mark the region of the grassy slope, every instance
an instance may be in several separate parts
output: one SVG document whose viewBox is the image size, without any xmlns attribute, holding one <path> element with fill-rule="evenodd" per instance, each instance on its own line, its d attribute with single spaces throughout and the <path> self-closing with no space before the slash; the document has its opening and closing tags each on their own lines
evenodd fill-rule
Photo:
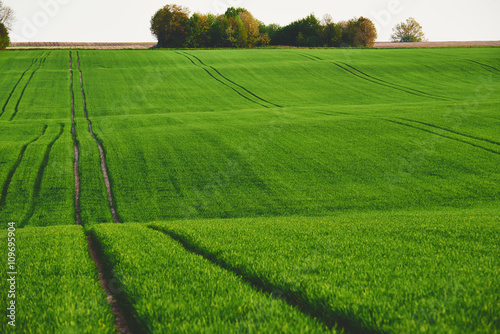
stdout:
<svg viewBox="0 0 500 334">
<path fill-rule="evenodd" d="M 205 257 L 266 287 L 268 291 L 281 291 L 284 298 L 295 301 L 317 313 L 322 320 L 342 323 L 347 328 L 373 328 L 392 333 L 412 333 L 421 331 L 437 333 L 493 332 L 500 327 L 500 284 L 496 278 L 500 270 L 498 209 L 483 208 L 470 210 L 453 210 L 349 214 L 317 218 L 288 218 L 184 221 L 152 224 L 154 228 L 165 232 Z"/>
<path fill-rule="evenodd" d="M 498 218 L 500 145 L 498 108 L 499 68 L 498 48 L 484 49 L 387 50 L 261 50 L 172 52 L 168 51 L 80 51 L 89 114 L 96 134 L 105 149 L 117 209 L 122 220 L 140 222 L 186 218 L 270 217 L 263 220 L 235 220 L 231 243 L 238 251 L 228 253 L 220 244 L 223 222 L 212 221 L 212 226 L 202 226 L 204 220 L 160 225 L 191 237 L 207 251 L 221 251 L 220 258 L 260 279 L 269 279 L 270 286 L 293 297 L 297 281 L 308 288 L 299 291 L 305 303 L 350 325 L 396 331 L 421 328 L 437 331 L 455 330 L 459 325 L 471 330 L 490 331 L 500 326 L 494 312 L 498 312 L 498 286 L 487 280 L 498 272 L 498 250 L 494 247 Z M 5 204 L 0 207 L 0 222 L 31 216 L 27 225 L 74 224 L 73 148 L 70 134 L 69 51 L 37 52 L 2 52 L 0 63 L 2 69 L 0 103 L 3 107 L 17 81 L 25 71 L 0 120 L 0 186 L 11 176 Z M 83 111 L 77 71 L 73 72 L 77 134 L 81 152 L 80 162 L 82 219 L 87 226 L 111 220 L 97 147 L 88 131 Z M 328 234 L 340 224 L 342 230 L 336 235 L 357 259 L 348 269 L 355 277 L 357 286 L 342 285 L 342 273 L 333 273 L 325 261 L 324 270 L 331 283 L 323 286 L 316 270 L 327 252 L 321 242 L 309 243 L 300 238 L 314 232 L 309 223 Z M 427 278 L 421 281 L 403 273 L 396 283 L 410 295 L 387 294 L 368 276 L 358 277 L 359 271 L 389 276 L 388 267 L 416 262 L 420 264 L 407 272 Z M 298 243 L 293 245 L 268 238 L 252 245 L 262 235 L 254 236 L 245 225 L 291 223 L 280 232 Z M 291 258 L 278 252 L 284 275 L 273 275 L 266 249 L 277 243 L 293 249 Z M 458 277 L 447 287 L 444 268 L 433 266 L 433 256 L 443 254 L 443 266 L 452 272 L 473 274 Z M 158 320 L 148 318 L 148 293 L 130 290 L 141 301 L 138 307 L 147 324 Z M 127 245 L 111 227 L 102 227 L 102 240 Z M 363 210 L 354 218 L 302 218 L 298 216 L 316 216 Z M 402 257 L 374 258 L 373 254 L 391 246 Z M 127 268 L 111 263 L 125 275 L 139 264 L 134 259 Z M 405 208 L 395 221 L 390 214 L 372 212 Z M 390 300 L 411 301 L 408 307 L 397 310 Z M 432 211 L 439 207 L 457 207 L 452 215 Z M 211 238 L 196 238 L 204 227 L 211 228 Z M 369 265 L 368 260 L 386 266 L 382 271 Z M 341 301 L 332 298 L 333 289 L 345 297 Z M 387 242 L 389 234 L 405 242 Z M 48 314 L 47 324 L 61 319 Z M 452 240 L 464 246 L 454 252 Z M 111 242 L 105 251 L 114 252 L 117 248 Z M 288 275 L 287 263 L 298 268 Z M 15 161 L 26 144 L 23 160 Z M 157 246 L 163 249 L 168 242 L 157 240 Z M 20 101 L 21 91 L 35 72 Z M 242 233 L 253 241 L 243 244 Z M 470 221 L 459 216 L 472 212 Z M 479 234 L 472 233 L 477 226 L 484 227 Z M 477 255 L 467 253 L 472 249 L 484 252 Z M 46 124 L 48 134 L 38 137 Z M 42 232 L 44 245 L 51 238 Z M 62 123 L 64 131 L 54 143 Z M 464 314 L 460 305 L 473 310 Z M 401 229 L 411 223 L 415 230 Z M 359 289 L 368 286 L 369 296 Z M 296 215 L 294 219 L 272 217 Z M 493 245 L 488 249 L 477 240 Z M 430 210 L 418 215 L 415 210 Z M 435 236 L 431 226 L 440 230 Z M 59 277 L 61 283 L 70 274 Z"/>
<path fill-rule="evenodd" d="M 88 245 L 82 228 L 75 226 L 56 226 L 58 227 L 17 229 L 15 238 L 16 248 L 16 262 L 18 275 L 16 277 L 16 328 L 10 327 L 4 319 L 0 322 L 0 332 L 5 333 L 47 333 L 51 332 L 64 333 L 114 333 L 113 317 L 104 293 L 101 289 L 97 276 L 97 272 L 92 261 L 88 255 Z M 0 239 L 1 253 L 3 258 L 7 259 L 7 241 L 6 233 Z M 8 288 L 6 279 L 2 279 L 0 285 L 3 292 L 7 292 Z M 6 305 L 10 300 L 5 293 L 1 294 L 2 305 Z"/>
<path fill-rule="evenodd" d="M 383 50 L 345 51 L 317 50 L 289 51 L 283 50 L 159 52 L 118 52 L 111 51 L 82 53 L 89 109 L 94 118 L 95 129 L 105 146 L 118 209 L 123 220 L 140 222 L 188 217 L 235 217 L 287 215 L 293 214 L 320 215 L 347 209 L 380 209 L 409 207 L 468 206 L 478 202 L 497 201 L 500 189 L 498 169 L 500 148 L 495 113 L 497 103 L 498 75 L 466 60 L 472 58 L 493 65 L 498 62 L 496 49 L 470 49 L 466 50 L 436 50 L 436 60 L 431 57 L 428 50 Z M 228 87 L 230 86 L 256 102 L 269 101 L 284 108 L 266 108 L 250 101 Z M 225 81 L 214 69 L 247 91 Z M 364 77 L 354 76 L 336 63 Z M 204 69 L 227 84 L 218 83 Z"/>
<path fill-rule="evenodd" d="M 103 256 L 114 271 L 114 275 L 120 280 L 119 290 L 123 289 L 124 294 L 118 293 L 117 298 L 128 296 L 127 302 L 137 312 L 138 332 L 161 333 L 196 333 L 200 332 L 215 333 L 319 333 L 324 332 L 324 326 L 283 302 L 268 295 L 259 293 L 243 280 L 196 255 L 185 251 L 178 243 L 163 234 L 140 225 L 131 225 L 101 224 L 93 227 L 91 232 L 104 250 Z M 123 306 L 126 301 L 120 300 Z"/>
</svg>

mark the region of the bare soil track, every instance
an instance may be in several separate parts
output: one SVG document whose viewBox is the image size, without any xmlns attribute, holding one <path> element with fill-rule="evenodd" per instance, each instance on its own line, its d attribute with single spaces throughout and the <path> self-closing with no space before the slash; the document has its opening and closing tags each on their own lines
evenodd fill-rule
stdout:
<svg viewBox="0 0 500 334">
<path fill-rule="evenodd" d="M 72 55 L 70 50 L 69 55 L 70 84 L 71 106 L 71 110 L 72 128 L 71 132 L 74 145 L 74 152 L 75 156 L 74 163 L 75 189 L 75 217 L 77 225 L 82 225 L 80 205 L 80 180 L 78 167 L 79 165 L 79 150 L 78 143 L 76 137 L 75 121 L 74 102 L 73 79 Z"/>
<path fill-rule="evenodd" d="M 134 319 L 129 317 L 124 317 L 124 312 L 120 306 L 120 304 L 117 300 L 114 295 L 114 290 L 113 285 L 109 276 L 105 269 L 105 267 L 100 255 L 101 255 L 98 249 L 97 243 L 92 235 L 87 236 L 87 240 L 89 248 L 89 252 L 93 260 L 98 271 L 99 279 L 102 288 L 106 293 L 108 302 L 115 317 L 115 323 L 116 331 L 121 334 L 131 334 L 134 332 L 130 329 L 138 326 L 133 323 Z M 133 324 L 130 327 L 126 319 Z"/>
<path fill-rule="evenodd" d="M 119 218 L 115 208 L 113 198 L 107 165 L 106 164 L 105 155 L 103 147 L 95 135 L 92 128 L 92 124 L 88 116 L 85 93 L 83 83 L 83 76 L 80 63 L 80 57 L 77 51 L 77 59 L 78 67 L 80 78 L 80 83 L 83 102 L 84 113 L 89 126 L 89 131 L 91 135 L 96 142 L 100 153 L 101 167 L 106 187 L 110 209 L 115 223 L 120 223 Z"/>
</svg>

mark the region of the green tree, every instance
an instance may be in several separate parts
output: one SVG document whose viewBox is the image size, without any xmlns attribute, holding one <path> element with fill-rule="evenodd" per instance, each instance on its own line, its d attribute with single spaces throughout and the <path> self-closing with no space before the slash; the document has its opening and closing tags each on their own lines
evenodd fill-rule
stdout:
<svg viewBox="0 0 500 334">
<path fill-rule="evenodd" d="M 191 16 L 188 22 L 188 34 L 185 45 L 188 47 L 198 48 L 209 47 L 210 45 L 210 35 L 211 21 L 208 15 L 200 14 L 196 13 Z"/>
<path fill-rule="evenodd" d="M 420 42 L 425 41 L 425 37 L 422 26 L 413 18 L 411 17 L 406 20 L 406 22 L 402 22 L 396 25 L 393 29 L 393 33 L 390 38 L 395 42 Z"/>
<path fill-rule="evenodd" d="M 334 23 L 332 17 L 328 14 L 324 16 L 323 20 L 322 41 L 323 45 L 329 47 L 340 46 L 341 41 L 342 37 L 342 30 L 340 25 Z"/>
<path fill-rule="evenodd" d="M 10 41 L 7 28 L 5 26 L 3 23 L 0 23 L 0 50 L 3 50 L 10 45 Z"/>
<path fill-rule="evenodd" d="M 188 9 L 177 5 L 167 5 L 161 9 L 158 10 L 151 20 L 151 31 L 156 37 L 158 41 L 158 47 L 170 48 L 181 47 L 185 44 L 188 33 L 188 17 L 189 13 Z"/>
<path fill-rule="evenodd" d="M 251 13 L 246 10 L 239 13 L 239 16 L 242 22 L 245 27 L 247 33 L 247 37 L 248 47 L 254 46 L 260 43 L 261 37 L 259 28 L 260 24 L 258 20 L 255 19 Z"/>
</svg>

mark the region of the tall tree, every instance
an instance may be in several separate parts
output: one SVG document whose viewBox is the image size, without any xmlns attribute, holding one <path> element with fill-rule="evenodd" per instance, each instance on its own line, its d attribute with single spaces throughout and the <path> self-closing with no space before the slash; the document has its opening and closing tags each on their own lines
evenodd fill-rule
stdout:
<svg viewBox="0 0 500 334">
<path fill-rule="evenodd" d="M 9 7 L 4 5 L 2 0 L 0 0 L 0 22 L 4 25 L 7 30 L 11 30 L 13 24 L 15 20 L 15 18 L 13 10 Z"/>
<path fill-rule="evenodd" d="M 322 44 L 327 47 L 340 46 L 342 35 L 342 31 L 341 27 L 333 22 L 332 15 L 326 14 L 323 19 Z"/>
<path fill-rule="evenodd" d="M 342 29 L 342 45 L 355 47 L 360 46 L 373 47 L 377 36 L 377 32 L 375 26 L 372 21 L 367 18 L 361 17 L 358 19 L 354 18 L 346 22 L 338 23 Z"/>
<path fill-rule="evenodd" d="M 356 42 L 358 43 L 356 44 L 368 47 L 373 47 L 377 38 L 377 32 L 374 24 L 369 18 L 359 17 L 357 24 L 359 31 Z"/>
<path fill-rule="evenodd" d="M 411 17 L 406 20 L 406 22 L 402 22 L 396 25 L 393 29 L 393 33 L 390 38 L 395 42 L 420 42 L 425 41 L 425 37 L 422 26 L 413 18 Z"/>
<path fill-rule="evenodd" d="M 5 48 L 9 46 L 10 41 L 7 28 L 5 26 L 3 23 L 0 23 L 0 51 L 5 49 Z"/>
<path fill-rule="evenodd" d="M 251 47 L 257 45 L 260 41 L 261 38 L 259 28 L 259 21 L 255 19 L 251 13 L 246 10 L 240 13 L 239 14 L 240 18 L 242 22 L 245 27 L 247 34 L 248 47 Z"/>
<path fill-rule="evenodd" d="M 177 5 L 167 5 L 161 9 L 158 10 L 151 20 L 151 31 L 157 38 L 159 47 L 170 48 L 181 47 L 185 44 L 188 33 L 188 17 L 189 13 L 188 9 Z"/>
<path fill-rule="evenodd" d="M 185 46 L 190 47 L 197 48 L 202 47 L 210 47 L 210 36 L 209 34 L 211 26 L 211 21 L 209 15 L 195 13 L 191 17 L 188 22 L 188 36 L 186 40 Z"/>
</svg>

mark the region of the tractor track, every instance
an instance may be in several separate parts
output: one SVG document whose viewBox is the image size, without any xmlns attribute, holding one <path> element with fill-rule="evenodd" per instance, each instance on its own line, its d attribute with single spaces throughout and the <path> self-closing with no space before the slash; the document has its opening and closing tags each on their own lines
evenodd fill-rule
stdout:
<svg viewBox="0 0 500 334">
<path fill-rule="evenodd" d="M 297 54 L 310 60 L 316 61 L 320 60 L 318 61 L 323 61 L 323 59 L 316 56 L 300 53 L 297 53 Z"/>
<path fill-rule="evenodd" d="M 380 118 L 381 119 L 386 121 L 389 122 L 403 126 L 409 127 L 415 129 L 429 133 L 438 136 L 452 140 L 478 148 L 491 153 L 500 155 L 500 152 L 471 143 L 465 140 L 460 139 L 441 134 L 438 133 L 430 130 L 425 129 L 412 125 L 388 119 Z"/>
<path fill-rule="evenodd" d="M 15 173 L 23 158 L 24 154 L 27 149 L 29 145 L 33 144 L 35 142 L 44 135 L 46 131 L 48 126 L 44 125 L 43 129 L 40 135 L 35 138 L 28 143 L 22 146 L 21 150 L 16 161 L 14 165 L 7 176 L 6 180 L 4 183 L 0 199 L 0 210 L 5 204 L 7 195 L 10 184 Z"/>
<path fill-rule="evenodd" d="M 413 95 L 447 101 L 454 100 L 454 99 L 428 93 L 415 89 L 401 85 L 392 83 L 375 77 L 364 72 L 358 69 L 353 66 L 343 62 L 329 61 L 338 67 L 347 72 L 357 77 L 371 82 L 380 85 L 390 88 L 405 92 Z M 324 60 L 316 56 L 299 53 L 297 54 L 301 56 L 313 61 L 324 61 Z"/>
<path fill-rule="evenodd" d="M 353 315 L 349 316 L 344 313 L 329 309 L 324 309 L 321 305 L 328 302 L 321 300 L 315 306 L 302 291 L 295 291 L 285 286 L 278 286 L 264 277 L 251 273 L 245 268 L 226 262 L 217 252 L 213 252 L 196 243 L 189 237 L 172 230 L 167 231 L 158 229 L 152 225 L 147 227 L 162 234 L 178 242 L 186 251 L 201 257 L 222 269 L 236 275 L 238 278 L 247 283 L 257 292 L 266 294 L 285 303 L 297 309 L 302 313 L 318 321 L 331 330 L 334 328 L 340 329 L 345 333 L 363 333 L 370 334 L 381 333 L 376 329 L 367 327 L 361 319 L 356 319 Z"/>
<path fill-rule="evenodd" d="M 101 287 L 107 296 L 107 300 L 115 317 L 115 328 L 117 333 L 125 334 L 143 333 L 144 326 L 140 325 L 137 320 L 134 309 L 124 292 L 119 291 L 122 295 L 123 298 L 118 299 L 117 291 L 115 290 L 113 281 L 115 281 L 111 271 L 106 264 L 102 250 L 97 238 L 93 232 L 91 232 L 86 237 L 88 245 L 90 256 L 93 261 L 98 272 L 98 276 Z"/>
<path fill-rule="evenodd" d="M 446 101 L 450 101 L 450 98 L 442 97 L 433 95 L 406 87 L 389 83 L 380 79 L 375 78 L 371 76 L 367 75 L 351 66 L 347 64 L 343 63 L 333 62 L 333 64 L 345 71 L 357 77 L 370 82 L 386 87 L 404 92 L 413 95 L 421 97 L 431 98 Z M 352 72 L 354 71 L 359 73 Z"/>
<path fill-rule="evenodd" d="M 100 246 L 95 236 L 91 232 L 86 238 L 88 245 L 89 254 L 95 265 L 101 287 L 106 294 L 107 300 L 115 319 L 114 323 L 116 332 L 123 334 L 131 334 L 140 332 L 139 327 L 133 312 L 125 312 L 128 310 L 133 310 L 128 303 L 119 302 L 116 297 L 113 289 L 112 276 L 106 266 Z M 76 224 L 82 226 L 80 202 L 79 152 L 79 146 L 76 135 L 73 81 L 74 76 L 73 67 L 73 58 L 70 50 L 69 55 L 70 85 L 71 105 L 72 132 L 75 154 L 74 166 L 75 182 L 75 206 Z M 77 61 L 85 116 L 89 124 L 89 131 L 99 147 L 101 158 L 101 166 L 106 183 L 110 206 L 114 221 L 118 223 L 118 218 L 113 206 L 111 191 L 104 158 L 104 153 L 102 147 L 93 132 L 90 120 L 88 118 L 88 114 L 86 106 L 85 95 L 83 87 L 83 78 L 81 70 L 79 53 L 77 51 Z"/>
<path fill-rule="evenodd" d="M 27 213 L 24 219 L 22 219 L 20 228 L 27 225 L 33 216 L 35 211 L 36 206 L 39 197 L 41 185 L 46 167 L 47 167 L 51 151 L 54 144 L 59 140 L 62 135 L 64 131 L 65 125 L 61 123 L 60 126 L 60 131 L 58 134 L 48 145 L 45 152 L 43 161 L 41 165 L 37 174 L 37 177 L 35 182 L 33 195 L 31 199 L 30 208 Z"/>
<path fill-rule="evenodd" d="M 198 57 L 186 52 L 183 53 L 175 51 L 179 54 L 183 56 L 189 60 L 194 66 L 200 67 L 211 77 L 215 80 L 232 90 L 240 96 L 249 101 L 255 104 L 257 104 L 265 108 L 272 108 L 268 105 L 275 107 L 282 108 L 282 106 L 276 104 L 268 101 L 260 97 L 244 87 L 240 85 L 229 79 L 223 75 L 216 69 L 212 66 L 207 65 Z M 254 100 L 248 96 L 247 96 L 231 85 L 231 84 L 237 87 L 254 98 L 261 101 L 261 102 Z M 222 80 L 218 78 L 212 73 L 208 70 L 210 69 L 222 78 Z M 196 64 L 196 63 L 192 58 L 196 59 L 200 65 Z M 226 82 L 222 81 L 225 80 Z"/>
<path fill-rule="evenodd" d="M 465 60 L 467 61 L 481 66 L 486 70 L 493 73 L 497 73 L 497 75 L 500 71 L 500 70 L 495 67 L 490 65 L 484 64 L 480 62 L 468 59 Z"/>
<path fill-rule="evenodd" d="M 401 85 L 392 83 L 375 77 L 365 73 L 354 67 L 353 66 L 346 63 L 341 63 L 346 66 L 347 66 L 353 70 L 367 77 L 385 84 L 392 86 L 396 89 L 399 89 L 404 91 L 408 90 L 414 92 L 418 94 L 421 94 L 421 96 L 439 99 L 444 100 L 455 100 L 450 98 L 432 94 L 422 91 Z"/>
<path fill-rule="evenodd" d="M 82 96 L 83 101 L 83 105 L 85 117 L 88 123 L 89 131 L 96 143 L 100 152 L 101 166 L 102 171 L 106 187 L 110 209 L 115 223 L 120 223 L 119 217 L 115 208 L 114 203 L 110 180 L 108 170 L 106 163 L 105 154 L 103 147 L 100 142 L 97 138 L 93 131 L 92 124 L 89 118 L 87 109 L 86 100 L 83 83 L 83 75 L 81 69 L 79 52 L 77 52 L 77 58 L 78 68 L 80 79 L 80 85 Z"/>
<path fill-rule="evenodd" d="M 74 148 L 74 155 L 75 155 L 73 167 L 74 171 L 75 183 L 75 198 L 74 202 L 75 212 L 75 219 L 77 225 L 82 225 L 81 213 L 80 204 L 80 187 L 79 164 L 79 147 L 76 135 L 75 113 L 74 108 L 74 101 L 73 78 L 74 79 L 72 54 L 70 50 L 69 55 L 70 86 L 71 106 L 71 115 L 72 127 L 71 131 Z"/>
<path fill-rule="evenodd" d="M 220 73 L 217 69 L 212 66 L 209 67 L 211 68 L 220 76 L 231 83 L 239 87 L 245 91 L 249 94 L 260 100 L 264 102 L 272 105 L 279 108 L 283 108 L 283 106 L 278 105 L 274 103 L 268 101 L 255 94 L 244 87 L 240 85 L 229 79 Z"/>
<path fill-rule="evenodd" d="M 483 138 L 475 136 L 465 134 L 452 130 L 443 127 L 437 126 L 432 124 L 414 120 L 409 119 L 405 118 L 400 118 L 399 116 L 398 120 L 399 119 L 423 125 L 431 127 L 445 131 L 462 136 L 473 139 L 486 142 L 492 144 L 500 146 L 500 143 L 498 142 Z"/>
<path fill-rule="evenodd" d="M 9 95 L 3 107 L 2 106 L 2 110 L 0 113 L 0 118 L 5 112 L 5 110 L 9 102 L 17 87 L 18 86 L 25 75 L 42 55 L 43 55 L 43 52 L 39 54 L 34 58 L 33 58 L 31 63 L 29 67 L 21 74 L 21 76 L 17 82 L 14 86 Z"/>
<path fill-rule="evenodd" d="M 14 112 L 9 121 L 13 120 L 17 114 L 19 110 L 19 106 L 26 90 L 35 74 L 41 67 L 45 62 L 51 52 L 49 52 L 41 59 L 39 64 L 37 68 L 32 72 L 26 84 L 23 89 L 19 98 L 16 104 Z"/>
</svg>

